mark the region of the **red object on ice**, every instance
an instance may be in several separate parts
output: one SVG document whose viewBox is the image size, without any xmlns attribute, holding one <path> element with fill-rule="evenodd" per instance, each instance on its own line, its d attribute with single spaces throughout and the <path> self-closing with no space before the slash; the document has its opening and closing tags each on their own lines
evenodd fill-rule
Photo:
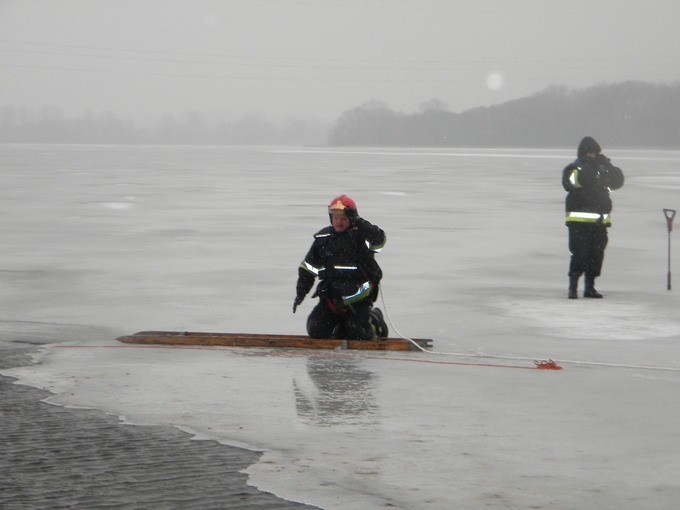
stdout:
<svg viewBox="0 0 680 510">
<path fill-rule="evenodd" d="M 535 363 L 537 369 L 548 370 L 560 370 L 563 368 L 554 361 L 550 359 L 549 360 L 535 361 L 534 360 L 534 365 Z"/>
</svg>

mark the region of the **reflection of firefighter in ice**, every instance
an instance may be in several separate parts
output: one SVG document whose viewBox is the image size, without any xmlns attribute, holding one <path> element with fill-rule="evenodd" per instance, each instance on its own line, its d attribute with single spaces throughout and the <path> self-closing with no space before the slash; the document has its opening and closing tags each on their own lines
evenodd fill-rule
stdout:
<svg viewBox="0 0 680 510">
<path fill-rule="evenodd" d="M 377 420 L 378 405 L 374 393 L 373 373 L 360 367 L 360 360 L 344 357 L 340 358 L 334 357 L 310 356 L 307 361 L 307 373 L 309 378 L 294 378 L 293 385 L 298 416 L 314 425 L 327 426 L 346 424 L 374 424 Z"/>
</svg>

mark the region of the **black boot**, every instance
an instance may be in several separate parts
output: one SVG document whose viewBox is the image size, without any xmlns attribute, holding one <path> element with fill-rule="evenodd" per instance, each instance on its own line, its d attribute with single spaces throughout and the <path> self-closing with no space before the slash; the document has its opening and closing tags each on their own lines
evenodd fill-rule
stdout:
<svg viewBox="0 0 680 510">
<path fill-rule="evenodd" d="M 594 287 L 594 283 L 595 277 L 588 275 L 586 275 L 585 287 L 584 292 L 584 298 L 596 298 L 598 299 L 603 298 L 603 295 L 598 292 Z"/>
<path fill-rule="evenodd" d="M 370 318 L 371 324 L 377 338 L 388 338 L 388 327 L 383 317 L 382 311 L 378 308 L 373 308 L 370 312 Z"/>
<path fill-rule="evenodd" d="M 578 299 L 577 290 L 579 277 L 577 276 L 575 277 L 570 277 L 569 282 L 568 298 L 571 299 Z"/>
</svg>

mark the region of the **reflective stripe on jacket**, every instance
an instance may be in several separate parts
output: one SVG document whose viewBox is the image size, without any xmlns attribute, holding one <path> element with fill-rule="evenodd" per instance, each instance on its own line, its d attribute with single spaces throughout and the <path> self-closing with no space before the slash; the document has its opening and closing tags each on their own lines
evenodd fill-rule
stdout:
<svg viewBox="0 0 680 510">
<path fill-rule="evenodd" d="M 582 169 L 578 166 L 577 166 L 572 169 L 567 178 L 574 188 L 577 189 L 582 187 L 579 181 L 579 174 L 581 170 Z"/>
<path fill-rule="evenodd" d="M 373 291 L 374 286 L 370 281 L 365 281 L 354 294 L 350 295 L 342 296 L 342 300 L 343 304 L 347 306 L 362 300 L 370 296 L 372 289 Z"/>
<path fill-rule="evenodd" d="M 611 219 L 609 214 L 603 214 L 587 212 L 567 212 L 566 219 L 566 224 L 575 223 L 584 223 L 601 224 L 607 226 L 611 226 Z"/>
</svg>

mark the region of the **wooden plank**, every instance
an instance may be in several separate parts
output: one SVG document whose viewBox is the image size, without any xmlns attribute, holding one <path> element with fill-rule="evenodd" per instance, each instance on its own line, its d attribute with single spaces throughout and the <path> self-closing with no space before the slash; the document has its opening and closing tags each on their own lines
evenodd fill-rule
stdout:
<svg viewBox="0 0 680 510">
<path fill-rule="evenodd" d="M 410 342 L 400 338 L 390 338 L 375 340 L 315 339 L 302 335 L 284 335 L 241 333 L 215 333 L 164 331 L 143 331 L 134 334 L 117 338 L 121 343 L 138 344 L 188 345 L 250 347 L 329 349 L 348 349 L 400 351 L 419 350 Z M 430 347 L 432 341 L 428 339 L 413 339 L 423 348 Z"/>
</svg>

